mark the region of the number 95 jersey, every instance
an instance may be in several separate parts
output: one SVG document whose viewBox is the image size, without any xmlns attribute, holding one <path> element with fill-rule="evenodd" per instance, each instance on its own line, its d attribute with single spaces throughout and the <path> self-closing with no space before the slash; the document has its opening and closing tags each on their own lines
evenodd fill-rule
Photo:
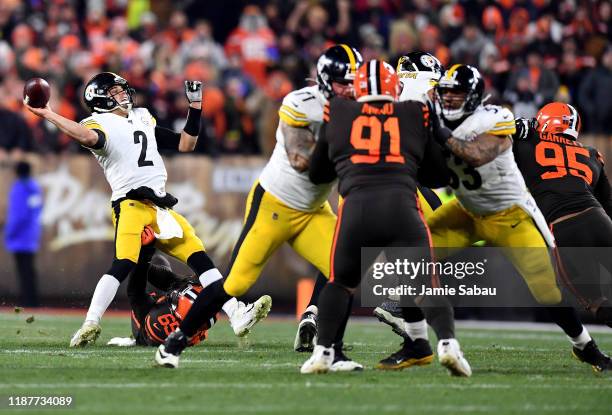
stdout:
<svg viewBox="0 0 612 415">
<path fill-rule="evenodd" d="M 523 177 L 516 164 L 511 146 L 493 160 L 479 167 L 473 167 L 459 157 L 454 155 L 447 150 L 446 154 L 449 168 L 452 172 L 450 184 L 462 205 L 471 212 L 478 215 L 486 215 L 498 212 L 517 204 L 522 204 L 528 196 L 527 188 Z M 478 107 L 475 112 L 462 123 L 474 123 L 474 117 L 487 118 L 486 123 L 494 126 L 484 133 L 497 136 L 501 140 L 510 140 L 509 136 L 515 132 L 515 127 L 513 115 L 509 110 L 498 106 L 488 105 Z"/>
<path fill-rule="evenodd" d="M 596 197 L 596 190 L 603 172 L 603 159 L 597 150 L 584 146 L 580 142 L 556 135 L 546 134 L 541 135 L 531 127 L 526 137 L 522 139 L 517 137 L 514 143 L 514 152 L 517 163 L 524 176 L 527 185 L 548 223 L 552 222 L 562 216 L 584 210 L 591 207 L 601 207 Z M 604 176 L 603 181 L 607 181 Z"/>
<path fill-rule="evenodd" d="M 143 186 L 149 187 L 159 196 L 164 196 L 167 173 L 162 159 L 158 151 L 155 130 L 156 121 L 146 108 L 133 108 L 126 117 L 110 113 L 95 113 L 81 121 L 80 124 L 97 132 L 101 138 L 96 148 L 89 148 L 103 169 L 106 178 L 112 190 L 111 202 L 124 197 L 131 190 Z"/>
</svg>

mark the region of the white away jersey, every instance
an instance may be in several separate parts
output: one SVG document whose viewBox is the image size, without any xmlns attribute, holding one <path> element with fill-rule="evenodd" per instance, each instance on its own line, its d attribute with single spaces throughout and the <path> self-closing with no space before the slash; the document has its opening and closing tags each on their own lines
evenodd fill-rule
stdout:
<svg viewBox="0 0 612 415">
<path fill-rule="evenodd" d="M 151 188 L 160 197 L 165 195 L 165 186 L 167 178 L 167 173 L 162 159 L 157 149 L 157 144 L 155 136 L 155 120 L 146 108 L 135 108 L 130 111 L 127 118 L 111 113 L 95 113 L 81 121 L 81 124 L 90 129 L 96 129 L 102 131 L 105 135 L 106 140 L 104 146 L 100 149 L 90 149 L 103 169 L 106 178 L 112 190 L 111 200 L 114 201 L 125 196 L 128 191 L 143 186 Z"/>
<path fill-rule="evenodd" d="M 260 175 L 259 180 L 262 187 L 290 207 L 302 211 L 313 211 L 322 205 L 328 197 L 332 184 L 315 185 L 309 180 L 307 172 L 301 174 L 291 167 L 285 148 L 285 140 L 279 124 L 276 133 L 276 144 L 272 156 Z M 291 127 L 309 128 L 317 141 L 320 128 L 323 122 L 323 109 L 326 101 L 316 85 L 291 92 L 285 97 L 279 110 L 279 118 Z"/>
<path fill-rule="evenodd" d="M 457 156 L 451 155 L 447 165 L 454 173 L 451 181 L 457 197 L 463 206 L 471 212 L 478 215 L 484 215 L 494 213 L 508 208 L 517 204 L 523 204 L 530 196 L 523 178 L 516 164 L 511 147 L 510 147 L 490 162 L 479 167 L 471 166 Z M 458 129 L 467 122 L 471 122 L 475 125 L 473 117 L 487 118 L 486 124 L 490 126 L 485 133 L 500 136 L 500 140 L 505 140 L 507 136 L 515 133 L 514 118 L 512 112 L 499 106 L 488 105 L 478 107 L 476 111 L 461 124 Z"/>
<path fill-rule="evenodd" d="M 435 84 L 435 80 L 433 80 L 431 72 L 405 72 L 401 74 L 398 74 L 400 83 L 402 88 L 398 99 L 400 102 L 407 101 L 417 101 L 426 104 L 429 100 L 427 92 L 432 89 Z"/>
</svg>

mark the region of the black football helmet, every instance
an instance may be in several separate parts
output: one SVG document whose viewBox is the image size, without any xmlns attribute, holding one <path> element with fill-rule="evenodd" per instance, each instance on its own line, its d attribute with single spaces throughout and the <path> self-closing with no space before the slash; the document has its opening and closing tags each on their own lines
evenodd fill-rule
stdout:
<svg viewBox="0 0 612 415">
<path fill-rule="evenodd" d="M 120 107 L 129 111 L 133 104 L 134 89 L 130 87 L 126 79 L 112 72 L 103 72 L 96 75 L 88 81 L 85 87 L 83 96 L 84 102 L 91 112 L 110 112 Z M 114 96 L 110 96 L 108 92 L 112 87 L 117 85 L 122 87 L 127 92 L 128 98 L 128 102 L 118 102 Z"/>
<path fill-rule="evenodd" d="M 432 54 L 425 52 L 412 52 L 399 58 L 397 66 L 396 73 L 400 74 L 408 72 L 430 72 L 438 78 L 442 75 L 444 69 L 440 61 Z"/>
<path fill-rule="evenodd" d="M 319 89 L 328 100 L 334 95 L 332 87 L 332 82 L 336 82 L 346 84 L 352 83 L 355 78 L 356 72 L 363 62 L 361 55 L 357 50 L 345 44 L 339 44 L 331 47 L 324 52 L 318 60 L 317 65 L 317 82 Z"/>
<path fill-rule="evenodd" d="M 477 107 L 481 104 L 484 92 L 484 80 L 477 69 L 472 66 L 463 64 L 455 64 L 450 69 L 446 70 L 436 86 L 436 96 L 442 110 L 442 115 L 445 120 L 452 121 L 457 121 L 475 111 Z M 462 92 L 466 94 L 462 104 L 458 108 L 448 107 L 444 98 L 448 92 Z"/>
<path fill-rule="evenodd" d="M 409 100 L 421 100 L 425 97 L 429 99 L 428 94 L 434 87 L 444 71 L 443 67 L 439 60 L 432 54 L 425 52 L 412 52 L 399 58 L 396 71 L 402 86 L 402 91 L 400 97 L 400 101 Z"/>
</svg>

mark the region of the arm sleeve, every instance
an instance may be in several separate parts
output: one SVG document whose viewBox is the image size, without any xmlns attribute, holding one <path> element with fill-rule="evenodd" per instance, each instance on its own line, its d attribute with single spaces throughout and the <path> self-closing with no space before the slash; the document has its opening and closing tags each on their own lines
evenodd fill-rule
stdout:
<svg viewBox="0 0 612 415">
<path fill-rule="evenodd" d="M 98 137 L 98 141 L 92 146 L 86 146 L 82 145 L 82 147 L 88 148 L 93 150 L 100 151 L 104 150 L 106 147 L 107 139 L 107 135 L 103 127 L 93 118 L 89 117 L 79 123 L 87 128 L 92 130 L 97 133 Z"/>
<path fill-rule="evenodd" d="M 417 172 L 417 179 L 418 183 L 424 186 L 435 188 L 443 187 L 448 185 L 450 177 L 448 167 L 441 146 L 432 139 L 430 138 L 426 146 L 424 156 Z"/>
<path fill-rule="evenodd" d="M 178 147 L 180 140 L 181 135 L 178 133 L 164 127 L 156 126 L 155 129 L 155 136 L 157 143 L 159 149 L 174 150 L 178 151 Z"/>
<path fill-rule="evenodd" d="M 334 166 L 328 155 L 329 147 L 327 140 L 325 136 L 326 124 L 322 125 L 319 135 L 319 139 L 315 147 L 310 161 L 309 178 L 314 184 L 331 183 L 337 176 Z"/>
</svg>

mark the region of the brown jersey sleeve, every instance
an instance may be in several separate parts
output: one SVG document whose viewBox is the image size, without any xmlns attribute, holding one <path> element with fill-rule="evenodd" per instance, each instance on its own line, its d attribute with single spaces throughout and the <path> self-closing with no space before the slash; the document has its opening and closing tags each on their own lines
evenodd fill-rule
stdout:
<svg viewBox="0 0 612 415">
<path fill-rule="evenodd" d="M 329 158 L 329 145 L 326 136 L 327 122 L 324 122 L 319 133 L 319 137 L 310 160 L 309 179 L 315 184 L 331 183 L 337 176 L 333 162 Z"/>
<path fill-rule="evenodd" d="M 594 195 L 602 206 L 606 212 L 608 216 L 612 218 L 612 189 L 611 187 L 605 171 L 603 158 L 601 154 L 596 150 L 596 156 L 599 163 L 601 163 L 601 172 L 597 181 L 594 187 Z"/>
</svg>

